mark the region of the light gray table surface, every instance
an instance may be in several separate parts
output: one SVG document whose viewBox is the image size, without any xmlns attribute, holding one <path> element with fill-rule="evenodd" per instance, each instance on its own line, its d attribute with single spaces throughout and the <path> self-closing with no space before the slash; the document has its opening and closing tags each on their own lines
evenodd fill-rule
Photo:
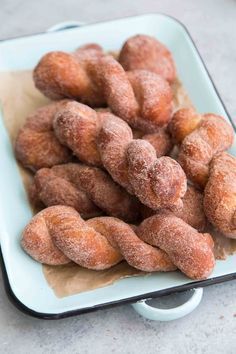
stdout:
<svg viewBox="0 0 236 354">
<path fill-rule="evenodd" d="M 204 296 L 201 304 L 193 313 L 182 319 L 167 323 L 154 322 L 146 320 L 137 315 L 129 304 L 68 319 L 52 321 L 46 321 L 34 319 L 22 314 L 9 303 L 0 278 L 0 353 L 112 353 L 232 353 L 236 353 L 236 285 L 235 281 L 209 287 L 204 290 Z M 235 92 L 236 66 L 236 0 L 158 0 L 129 1 L 121 0 L 99 0 L 95 1 L 83 0 L 69 0 L 65 1 L 51 0 L 34 1 L 30 0 L 0 0 L 0 39 L 18 36 L 42 31 L 57 22 L 69 20 L 78 20 L 88 22 L 100 21 L 124 16 L 154 12 L 161 12 L 174 16 L 183 22 L 188 28 L 196 43 L 204 59 L 216 85 L 232 117 L 236 117 L 236 96 Z M 172 305 L 181 299 L 172 296 L 167 299 L 156 300 L 157 304 Z"/>
</svg>

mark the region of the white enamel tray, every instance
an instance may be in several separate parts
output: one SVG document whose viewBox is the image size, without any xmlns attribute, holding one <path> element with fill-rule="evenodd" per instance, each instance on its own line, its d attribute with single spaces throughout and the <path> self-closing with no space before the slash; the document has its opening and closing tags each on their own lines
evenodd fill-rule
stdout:
<svg viewBox="0 0 236 354">
<path fill-rule="evenodd" d="M 4 126 L 0 111 L 0 149 L 1 153 L 0 164 L 0 237 L 2 256 L 2 268 L 6 290 L 12 302 L 23 311 L 40 318 L 61 318 L 125 302 L 133 302 L 189 289 L 198 288 L 211 284 L 236 278 L 236 256 L 231 256 L 225 261 L 217 261 L 215 269 L 210 279 L 199 282 L 193 282 L 179 272 L 163 273 L 158 273 L 142 277 L 136 277 L 123 279 L 110 286 L 60 299 L 56 297 L 44 278 L 41 265 L 30 258 L 20 248 L 19 241 L 22 230 L 32 216 L 20 175 L 15 160 L 9 138 Z M 168 46 L 174 57 L 177 66 L 178 74 L 189 94 L 192 101 L 199 112 L 211 112 L 222 115 L 229 120 L 231 120 L 218 94 L 195 46 L 185 27 L 175 19 L 159 14 L 150 14 L 83 26 L 55 32 L 59 28 L 52 28 L 50 32 L 0 42 L 0 71 L 32 69 L 36 64 L 42 55 L 49 51 L 56 50 L 73 51 L 76 47 L 89 42 L 96 42 L 100 44 L 107 50 L 117 50 L 128 37 L 140 33 L 154 36 Z M 153 310 L 143 301 L 136 303 L 133 307 L 141 314 L 152 319 L 168 320 L 177 318 L 190 312 L 201 301 L 202 289 L 196 289 L 190 301 L 185 304 L 172 310 Z M 236 155 L 236 144 L 230 151 Z M 72 23 L 72 27 L 77 24 Z"/>
</svg>

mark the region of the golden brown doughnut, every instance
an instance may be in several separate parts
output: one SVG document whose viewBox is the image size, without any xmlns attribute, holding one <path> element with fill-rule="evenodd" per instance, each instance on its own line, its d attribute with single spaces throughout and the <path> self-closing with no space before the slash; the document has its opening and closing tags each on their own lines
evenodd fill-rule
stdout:
<svg viewBox="0 0 236 354">
<path fill-rule="evenodd" d="M 120 64 L 111 55 L 105 55 L 98 49 L 84 46 L 72 54 L 61 52 L 52 52 L 47 54 L 43 57 L 35 68 L 33 77 L 36 87 L 46 96 L 53 99 L 58 99 L 64 97 L 73 98 L 94 107 L 102 106 L 107 104 L 115 114 L 120 116 L 129 123 L 132 127 L 141 129 L 147 132 L 151 132 L 157 127 L 167 124 L 171 117 L 173 101 L 172 91 L 167 81 L 161 77 L 154 73 L 142 70 L 126 73 Z"/>
<path fill-rule="evenodd" d="M 44 216 L 47 212 L 47 208 L 42 211 L 35 216 L 34 216 L 28 224 L 24 229 L 21 241 L 21 245 L 26 252 L 33 258 L 38 262 L 47 264 L 52 265 L 60 265 L 69 263 L 70 259 L 63 254 L 54 244 L 51 238 L 46 221 Z M 71 213 L 73 213 L 73 209 L 71 207 Z"/>
<path fill-rule="evenodd" d="M 106 119 L 108 111 L 93 111 L 90 107 L 83 105 L 78 106 L 78 102 L 69 102 L 71 103 L 58 112 L 54 128 L 57 136 L 61 143 L 67 145 L 74 153 L 80 161 L 96 166 L 101 167 L 102 163 L 100 153 L 97 144 L 97 139 L 104 119 Z M 171 150 L 172 146 L 170 137 L 167 131 L 163 128 L 160 128 L 154 133 L 144 135 L 144 133 L 140 131 L 135 133 L 143 139 L 148 141 L 152 144 L 156 151 L 157 157 L 165 155 Z"/>
<path fill-rule="evenodd" d="M 108 215 L 120 218 L 128 222 L 137 222 L 140 217 L 140 204 L 137 199 L 129 194 L 112 180 L 106 172 L 98 168 L 75 163 L 67 163 L 69 164 L 53 166 L 51 169 L 42 169 L 37 172 L 35 176 L 35 183 L 39 199 L 47 206 L 56 205 L 65 205 L 74 207 L 80 213 L 83 218 L 89 218 L 101 214 L 101 209 Z"/>
<path fill-rule="evenodd" d="M 165 252 L 149 245 L 140 240 L 129 225 L 116 218 L 110 217 L 103 217 L 91 219 L 85 222 L 74 209 L 66 206 L 54 206 L 45 209 L 36 215 L 26 227 L 23 233 L 21 244 L 24 250 L 33 258 L 41 263 L 52 264 L 62 264 L 67 262 L 68 258 L 81 266 L 91 269 L 101 270 L 109 268 L 118 263 L 124 258 L 130 265 L 144 271 L 167 271 L 174 270 L 175 267 Z M 60 259 L 56 253 L 61 254 L 61 249 L 63 253 L 64 259 Z"/>
<path fill-rule="evenodd" d="M 75 50 L 74 55 L 78 60 L 79 62 L 84 61 L 88 61 L 92 58 L 90 57 L 96 57 L 105 55 L 105 54 L 102 47 L 99 45 L 95 43 L 91 43 L 81 46 Z"/>
<path fill-rule="evenodd" d="M 129 191 L 132 191 L 140 200 L 144 204 L 154 209 L 169 207 L 171 208 L 182 207 L 182 203 L 181 199 L 184 195 L 186 190 L 186 178 L 184 173 L 177 162 L 168 157 L 157 158 L 155 150 L 148 141 L 138 139 L 134 140 L 132 137 L 132 131 L 126 123 L 117 117 L 113 116 L 104 121 L 98 138 L 98 142 L 103 164 L 115 181 L 116 181 Z"/>
<path fill-rule="evenodd" d="M 164 156 L 169 154 L 173 147 L 173 146 L 170 135 L 166 129 L 160 128 L 160 129 L 155 132 L 156 133 L 142 135 L 142 137 L 141 138 L 148 141 L 154 148 L 156 152 L 156 156 L 159 157 Z"/>
<path fill-rule="evenodd" d="M 176 266 L 191 279 L 204 279 L 208 277 L 214 268 L 215 260 L 213 251 L 214 243 L 210 234 L 203 234 L 199 233 L 193 228 L 172 214 L 159 214 L 144 220 L 137 229 L 137 234 L 143 241 L 160 248 L 165 251 Z"/>
<path fill-rule="evenodd" d="M 166 80 L 154 73 L 143 70 L 137 70 L 125 73 L 121 66 L 112 56 L 106 55 L 99 58 L 91 64 L 90 68 L 93 73 L 94 82 L 99 86 L 101 92 L 103 92 L 107 103 L 113 113 L 125 120 L 131 126 L 144 131 L 151 132 L 157 127 L 162 126 L 168 123 L 171 117 L 173 105 L 173 97 L 171 88 Z"/>
<path fill-rule="evenodd" d="M 232 145 L 234 137 L 233 129 L 227 121 L 223 117 L 212 114 L 205 114 L 201 116 L 201 119 L 190 110 L 190 116 L 186 118 L 188 114 L 185 110 L 184 114 L 178 114 L 176 118 L 180 118 L 179 123 L 175 125 L 180 127 L 176 131 L 178 136 L 177 140 L 180 140 L 181 132 L 180 134 L 181 116 L 183 119 L 183 126 L 185 126 L 186 121 L 190 121 L 194 115 L 193 124 L 186 124 L 188 130 L 192 132 L 185 137 L 180 147 L 178 161 L 183 168 L 188 178 L 195 184 L 201 188 L 204 188 L 208 178 L 209 170 L 209 163 L 216 154 L 227 149 Z M 172 129 L 172 134 L 174 134 L 174 129 Z M 183 135 L 185 134 L 183 129 L 182 131 Z"/>
<path fill-rule="evenodd" d="M 52 264 L 62 264 L 69 259 L 83 267 L 97 270 L 108 269 L 124 259 L 132 266 L 143 271 L 169 271 L 174 270 L 176 266 L 188 276 L 193 279 L 205 279 L 210 273 L 214 267 L 213 240 L 209 234 L 201 234 L 180 219 L 172 215 L 160 214 L 145 220 L 136 230 L 140 238 L 136 234 L 132 227 L 120 220 L 113 217 L 100 217 L 84 221 L 73 208 L 65 206 L 54 206 L 46 209 L 37 214 L 25 228 L 21 242 L 23 249 L 33 258 L 43 263 Z M 61 260 L 55 252 L 62 252 L 65 258 Z"/>
<path fill-rule="evenodd" d="M 156 153 L 152 145 L 144 140 L 133 140 L 127 145 L 126 157 L 128 164 L 128 171 L 129 181 L 132 186 L 134 193 L 140 200 L 144 204 L 153 209 L 168 208 L 175 210 L 181 209 L 183 205 L 182 199 L 185 194 L 187 186 L 186 176 L 184 172 L 176 161 L 169 157 L 165 156 L 156 159 Z"/>
<path fill-rule="evenodd" d="M 101 128 L 97 139 L 98 147 L 103 165 L 115 181 L 125 188 L 129 193 L 134 194 L 134 190 L 132 185 L 129 179 L 128 162 L 126 153 L 128 145 L 132 140 L 132 131 L 125 121 L 123 121 L 117 117 L 112 115 L 107 115 L 107 119 L 104 119 L 103 124 Z"/>
<path fill-rule="evenodd" d="M 71 160 L 71 153 L 66 147 L 60 144 L 53 131 L 53 127 L 52 123 L 56 112 L 66 104 L 69 100 L 61 100 L 63 101 L 54 102 L 38 109 L 27 118 L 26 122 L 19 132 L 15 144 L 15 154 L 17 159 L 26 167 L 34 171 L 43 167 L 50 167 L 56 164 L 65 163 Z"/>
<path fill-rule="evenodd" d="M 187 190 L 183 198 L 183 207 L 182 209 L 175 212 L 175 216 L 179 217 L 180 218 L 188 224 L 200 232 L 204 231 L 206 227 L 207 223 L 206 217 L 204 212 L 203 203 L 203 194 L 193 186 L 189 185 L 188 184 Z"/>
<path fill-rule="evenodd" d="M 100 130 L 103 119 L 103 113 L 98 113 L 89 107 L 73 101 L 68 105 L 65 106 L 62 110 L 58 111 L 54 121 L 54 130 L 57 137 L 61 143 L 69 147 L 78 158 L 81 161 L 91 165 L 100 166 L 102 165 L 100 154 L 97 148 L 97 137 Z"/>
<path fill-rule="evenodd" d="M 168 128 L 171 134 L 174 143 L 177 144 L 181 144 L 185 137 L 191 133 L 198 127 L 202 120 L 203 116 L 199 114 L 192 108 L 182 108 L 175 112 L 168 126 Z"/>
<path fill-rule="evenodd" d="M 93 82 L 88 73 L 88 60 L 81 60 L 81 64 L 78 59 L 78 54 L 71 54 L 58 51 L 50 52 L 43 56 L 35 68 L 33 73 L 33 77 L 35 85 L 45 96 L 51 99 L 71 98 L 79 100 L 82 102 L 95 106 L 101 106 L 105 104 L 104 98 L 97 86 Z M 92 55 L 90 60 L 94 60 L 94 55 Z"/>
<path fill-rule="evenodd" d="M 122 106 L 110 106 L 115 114 L 128 122 L 131 127 L 137 128 L 147 132 L 152 132 L 157 128 L 166 125 L 171 119 L 173 107 L 173 94 L 170 86 L 167 81 L 157 74 L 144 70 L 134 70 L 126 73 L 135 95 L 139 108 L 138 118 L 136 114 L 127 115 Z"/>
<path fill-rule="evenodd" d="M 176 269 L 175 265 L 171 262 L 167 254 L 160 249 L 158 249 L 147 244 L 140 240 L 135 233 L 132 227 L 126 224 L 120 220 L 110 217 L 99 217 L 88 220 L 86 224 L 95 229 L 98 232 L 107 238 L 111 245 L 119 250 L 125 260 L 132 266 L 136 268 L 147 272 L 160 271 L 171 271 Z"/>
<path fill-rule="evenodd" d="M 146 35 L 136 35 L 129 38 L 124 44 L 120 52 L 119 57 L 119 61 L 125 70 L 131 70 L 142 69 L 150 71 L 162 76 L 169 82 L 173 82 L 176 77 L 176 72 L 174 62 L 171 54 L 169 50 L 160 42 L 156 38 Z"/>
<path fill-rule="evenodd" d="M 180 218 L 188 224 L 197 230 L 201 232 L 205 230 L 206 226 L 206 217 L 204 212 L 203 203 L 203 194 L 198 190 L 194 186 L 188 185 L 187 190 L 182 200 L 183 202 L 183 208 L 179 210 L 173 211 L 174 215 Z M 143 205 L 142 210 L 142 214 L 143 220 L 151 216 L 158 214 L 158 211 L 153 210 Z"/>
<path fill-rule="evenodd" d="M 154 209 L 166 207 L 175 208 L 182 207 L 182 203 L 181 199 L 185 193 L 186 189 L 186 178 L 184 173 L 179 164 L 175 161 L 168 157 L 164 157 L 157 159 L 155 150 L 148 141 L 142 140 L 133 140 L 132 131 L 126 122 L 108 112 L 102 114 L 102 123 L 97 137 L 92 133 L 93 140 L 97 143 L 103 165 L 111 175 L 114 180 L 130 192 L 134 194 L 146 205 Z M 54 124 L 54 128 L 56 135 L 60 141 L 70 147 L 79 158 L 81 158 L 78 151 L 81 147 L 79 136 L 76 132 L 82 131 L 80 128 L 80 117 L 86 115 L 91 116 L 95 113 L 92 109 L 76 102 L 71 102 L 55 116 Z"/>
<path fill-rule="evenodd" d="M 225 152 L 222 152 L 214 157 L 210 165 L 209 178 L 204 191 L 204 207 L 205 213 L 210 222 L 220 231 L 226 236 L 232 238 L 236 238 L 236 158 Z"/>
<path fill-rule="evenodd" d="M 69 178 L 65 178 L 62 174 L 58 173 L 54 173 L 53 168 L 43 168 L 38 170 L 34 177 L 34 199 L 36 198 L 41 201 L 44 205 L 48 206 L 59 205 L 64 205 L 71 206 L 79 212 L 83 218 L 87 219 L 102 214 L 101 210 L 97 207 L 84 191 L 80 188 L 71 183 Z M 57 165 L 62 167 L 67 165 Z"/>
</svg>

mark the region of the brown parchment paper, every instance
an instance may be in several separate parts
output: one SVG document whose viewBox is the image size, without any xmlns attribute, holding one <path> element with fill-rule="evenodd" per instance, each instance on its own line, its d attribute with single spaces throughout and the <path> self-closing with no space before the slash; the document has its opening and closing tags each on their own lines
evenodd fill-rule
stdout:
<svg viewBox="0 0 236 354">
<path fill-rule="evenodd" d="M 49 102 L 39 91 L 35 89 L 32 79 L 32 71 L 18 71 L 16 72 L 8 72 L 0 73 L 0 99 L 3 110 L 3 116 L 5 125 L 13 145 L 20 127 L 23 125 L 28 114 L 32 113 L 35 109 Z M 132 276 L 143 275 L 146 274 L 131 267 L 124 261 L 108 270 L 102 271 L 96 271 L 85 269 L 73 263 L 62 266 L 43 266 L 43 272 L 48 283 L 57 297 L 63 297 L 86 291 L 91 290 L 109 285 L 122 278 Z M 176 80 L 173 86 L 174 92 L 174 101 L 175 109 L 192 106 L 191 102 L 187 94 L 179 80 Z M 236 244 L 217 233 L 216 240 L 216 253 L 219 258 L 224 258 L 228 255 L 236 251 Z M 27 190 L 32 179 L 32 173 L 19 166 L 20 171 L 26 190 Z"/>
</svg>

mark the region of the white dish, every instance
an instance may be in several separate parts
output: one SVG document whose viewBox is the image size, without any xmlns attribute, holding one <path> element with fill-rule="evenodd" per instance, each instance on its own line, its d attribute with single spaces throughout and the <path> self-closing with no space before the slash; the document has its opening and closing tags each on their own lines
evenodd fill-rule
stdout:
<svg viewBox="0 0 236 354">
<path fill-rule="evenodd" d="M 15 305 L 34 316 L 45 318 L 59 318 L 123 302 L 132 302 L 136 300 L 148 298 L 223 281 L 236 277 L 235 256 L 231 256 L 225 261 L 218 261 L 210 279 L 200 282 L 194 282 L 187 278 L 179 272 L 163 273 L 158 273 L 143 277 L 136 277 L 123 279 L 110 286 L 60 299 L 56 297 L 44 278 L 41 265 L 30 258 L 20 248 L 19 241 L 22 230 L 32 216 L 23 185 L 16 163 L 11 145 L 2 119 L 0 119 L 0 149 L 1 153 L 0 166 L 0 193 L 1 197 L 0 206 L 0 235 L 4 277 L 7 290 Z M 155 36 L 171 50 L 177 66 L 178 74 L 188 92 L 193 103 L 199 112 L 213 112 L 230 119 L 198 53 L 185 27 L 176 20 L 167 16 L 158 14 L 152 14 L 93 24 L 58 32 L 44 33 L 26 37 L 7 40 L 0 43 L 0 71 L 20 70 L 33 68 L 44 53 L 53 50 L 73 51 L 78 46 L 88 42 L 96 42 L 100 44 L 107 50 L 117 50 L 127 38 L 135 34 L 140 33 Z M 231 149 L 232 154 L 236 155 L 236 144 Z"/>
</svg>

